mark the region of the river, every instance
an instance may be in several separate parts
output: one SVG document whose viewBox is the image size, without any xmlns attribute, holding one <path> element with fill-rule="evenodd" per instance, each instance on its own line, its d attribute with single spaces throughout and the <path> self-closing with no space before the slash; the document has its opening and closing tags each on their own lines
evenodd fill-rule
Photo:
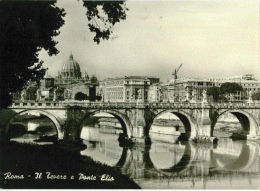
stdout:
<svg viewBox="0 0 260 191">
<path fill-rule="evenodd" d="M 217 145 L 209 144 L 197 144 L 189 142 L 178 142 L 176 137 L 172 135 L 166 135 L 154 133 L 150 133 L 152 144 L 149 146 L 135 146 L 130 148 L 120 147 L 117 139 L 119 131 L 112 133 L 108 130 L 106 134 L 104 131 L 100 132 L 100 128 L 90 127 L 84 126 L 81 133 L 81 137 L 88 148 L 81 151 L 81 155 L 88 156 L 95 160 L 121 170 L 123 174 L 129 175 L 142 189 L 260 189 L 260 151 L 259 141 L 252 141 L 240 140 L 234 141 L 227 137 L 220 138 Z M 42 135 L 51 135 L 55 134 L 55 128 L 46 128 L 49 130 L 38 132 L 31 133 L 44 124 L 38 121 L 34 121 L 30 126 L 31 132 L 20 135 L 11 139 L 17 141 L 32 141 L 38 138 Z"/>
</svg>

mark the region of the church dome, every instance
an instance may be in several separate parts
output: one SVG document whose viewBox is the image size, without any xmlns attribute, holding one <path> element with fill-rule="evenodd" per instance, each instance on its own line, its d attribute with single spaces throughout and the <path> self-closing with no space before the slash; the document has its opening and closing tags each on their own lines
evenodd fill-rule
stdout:
<svg viewBox="0 0 260 191">
<path fill-rule="evenodd" d="M 68 78 L 81 78 L 81 74 L 80 67 L 77 61 L 76 62 L 73 58 L 72 52 L 69 57 L 69 60 L 64 63 L 61 74 L 63 76 L 61 77 Z"/>
</svg>

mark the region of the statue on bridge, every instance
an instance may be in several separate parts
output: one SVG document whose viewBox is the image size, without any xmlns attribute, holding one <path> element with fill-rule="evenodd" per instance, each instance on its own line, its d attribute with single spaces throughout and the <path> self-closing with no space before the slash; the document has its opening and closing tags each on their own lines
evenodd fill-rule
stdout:
<svg viewBox="0 0 260 191">
<path fill-rule="evenodd" d="M 36 101 L 42 100 L 41 99 L 41 93 L 40 89 L 37 89 L 36 94 Z"/>
<path fill-rule="evenodd" d="M 56 89 L 54 89 L 53 92 L 53 101 L 56 101 L 57 100 L 57 96 Z"/>
<path fill-rule="evenodd" d="M 192 98 L 191 102 L 193 103 L 197 102 L 195 100 L 195 91 L 193 89 L 192 94 Z"/>
<path fill-rule="evenodd" d="M 131 91 L 130 98 L 132 101 L 135 97 L 135 95 L 134 91 Z"/>
<path fill-rule="evenodd" d="M 26 95 L 26 90 L 24 88 L 21 93 L 21 99 L 20 99 L 22 102 L 25 101 Z"/>
<path fill-rule="evenodd" d="M 202 103 L 208 103 L 207 98 L 207 91 L 205 90 L 203 90 L 202 96 L 203 94 L 203 99 Z"/>
<path fill-rule="evenodd" d="M 248 103 L 252 103 L 253 102 L 252 97 L 252 93 L 253 92 L 249 91 L 248 96 Z"/>
<path fill-rule="evenodd" d="M 140 88 L 138 91 L 138 99 L 142 99 L 142 90 Z"/>
</svg>

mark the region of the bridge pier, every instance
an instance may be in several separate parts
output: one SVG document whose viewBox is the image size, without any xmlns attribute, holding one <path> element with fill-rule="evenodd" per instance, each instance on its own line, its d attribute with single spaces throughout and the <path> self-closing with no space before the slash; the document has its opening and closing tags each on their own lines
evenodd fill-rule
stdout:
<svg viewBox="0 0 260 191">
<path fill-rule="evenodd" d="M 210 117 L 210 111 L 211 109 L 209 104 L 207 103 L 202 103 L 202 107 L 200 119 L 198 119 L 198 123 L 199 129 L 197 135 L 197 137 L 195 139 L 199 138 L 202 142 L 204 139 L 207 143 L 208 141 L 212 142 L 216 141 L 216 137 L 213 137 L 213 131 L 212 127 L 213 122 L 211 118 Z M 201 138 L 203 139 L 200 139 Z"/>
<path fill-rule="evenodd" d="M 149 130 L 153 120 L 153 116 L 151 111 L 150 113 L 150 110 L 143 108 L 145 107 L 140 106 L 140 108 L 137 108 L 132 111 L 131 114 L 128 114 L 128 117 L 131 123 L 132 127 L 132 131 L 131 140 L 136 143 L 139 144 L 143 144 L 147 145 L 151 144 L 151 141 L 149 135 Z"/>
</svg>

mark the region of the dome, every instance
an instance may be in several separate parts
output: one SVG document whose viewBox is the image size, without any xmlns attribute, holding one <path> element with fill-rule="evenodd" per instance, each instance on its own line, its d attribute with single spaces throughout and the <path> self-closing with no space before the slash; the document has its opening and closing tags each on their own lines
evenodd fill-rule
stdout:
<svg viewBox="0 0 260 191">
<path fill-rule="evenodd" d="M 70 70 L 80 71 L 80 67 L 78 63 L 73 59 L 73 55 L 72 54 L 69 56 L 69 60 L 66 62 L 65 63 L 63 66 L 62 70 L 65 71 L 72 71 Z"/>
<path fill-rule="evenodd" d="M 72 52 L 69 57 L 69 60 L 64 63 L 61 74 L 62 74 L 62 77 L 69 78 L 81 78 L 80 66 L 79 65 L 73 58 Z"/>
</svg>

